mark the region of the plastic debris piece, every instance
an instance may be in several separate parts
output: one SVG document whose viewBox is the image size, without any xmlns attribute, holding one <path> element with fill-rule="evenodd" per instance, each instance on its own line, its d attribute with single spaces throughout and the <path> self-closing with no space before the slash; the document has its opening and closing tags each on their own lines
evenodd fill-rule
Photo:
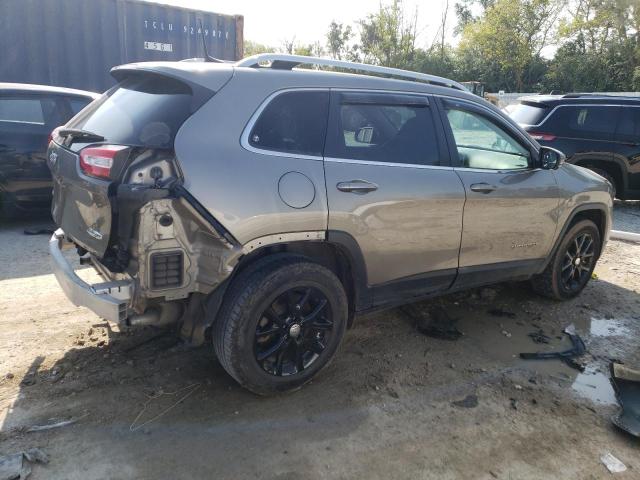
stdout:
<svg viewBox="0 0 640 480">
<path fill-rule="evenodd" d="M 601 461 L 609 471 L 611 473 L 619 473 L 623 472 L 627 470 L 626 466 L 618 459 L 610 453 L 608 452 L 602 455 L 600 459 Z"/>
</svg>

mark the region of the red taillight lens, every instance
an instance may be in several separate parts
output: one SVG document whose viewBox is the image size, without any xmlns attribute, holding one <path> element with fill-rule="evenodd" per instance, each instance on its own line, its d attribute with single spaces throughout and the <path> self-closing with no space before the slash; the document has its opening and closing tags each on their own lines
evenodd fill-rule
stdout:
<svg viewBox="0 0 640 480">
<path fill-rule="evenodd" d="M 529 132 L 529 135 L 534 139 L 538 141 L 545 141 L 547 142 L 552 141 L 556 139 L 556 136 L 552 134 L 540 132 Z"/>
<path fill-rule="evenodd" d="M 114 159 L 119 152 L 127 148 L 124 146 L 118 146 L 106 145 L 104 146 L 83 148 L 80 153 L 80 167 L 83 172 L 94 177 L 109 178 L 114 161 Z"/>
</svg>

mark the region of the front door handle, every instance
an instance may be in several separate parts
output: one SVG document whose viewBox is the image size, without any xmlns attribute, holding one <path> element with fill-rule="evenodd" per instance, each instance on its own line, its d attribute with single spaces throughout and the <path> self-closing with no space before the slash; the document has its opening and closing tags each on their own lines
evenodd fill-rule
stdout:
<svg viewBox="0 0 640 480">
<path fill-rule="evenodd" d="M 478 184 L 473 184 L 470 186 L 470 190 L 474 192 L 477 192 L 487 194 L 492 192 L 498 188 L 494 186 L 487 183 L 476 183 Z"/>
<path fill-rule="evenodd" d="M 378 189 L 378 185 L 374 183 L 363 180 L 354 180 L 346 182 L 341 182 L 337 184 L 337 189 L 343 192 L 347 192 L 359 194 L 363 194 L 368 193 L 374 191 Z"/>
</svg>

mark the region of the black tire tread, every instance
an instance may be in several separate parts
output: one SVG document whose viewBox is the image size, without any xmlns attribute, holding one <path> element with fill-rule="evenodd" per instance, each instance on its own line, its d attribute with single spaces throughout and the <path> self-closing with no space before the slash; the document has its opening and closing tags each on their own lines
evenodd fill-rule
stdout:
<svg viewBox="0 0 640 480">
<path fill-rule="evenodd" d="M 597 227 L 593 221 L 585 219 L 579 221 L 572 225 L 565 234 L 558 247 L 549 261 L 544 271 L 540 274 L 534 276 L 530 282 L 534 291 L 540 295 L 556 300 L 565 300 L 572 297 L 561 295 L 554 280 L 554 269 L 556 265 L 557 256 L 563 254 L 563 244 L 566 238 L 574 235 L 574 233 L 586 227 L 591 227 L 598 231 Z M 600 252 L 601 244 L 598 248 L 598 255 Z"/>
<path fill-rule="evenodd" d="M 279 275 L 285 270 L 287 274 L 293 277 L 304 271 L 312 271 L 316 274 L 320 270 L 344 290 L 340 281 L 330 270 L 318 264 L 311 262 L 302 256 L 287 254 L 277 254 L 260 260 L 240 273 L 234 280 L 228 291 L 213 329 L 213 346 L 219 361 L 227 373 L 236 380 L 239 384 L 255 393 L 263 395 L 276 392 L 261 385 L 250 384 L 240 373 L 238 368 L 240 360 L 234 358 L 234 336 L 241 327 L 244 312 L 248 310 L 252 300 L 267 295 L 272 287 L 270 280 Z M 344 323 L 346 326 L 346 311 Z M 346 306 L 346 293 L 344 300 Z M 310 379 L 300 384 L 297 388 Z"/>
</svg>

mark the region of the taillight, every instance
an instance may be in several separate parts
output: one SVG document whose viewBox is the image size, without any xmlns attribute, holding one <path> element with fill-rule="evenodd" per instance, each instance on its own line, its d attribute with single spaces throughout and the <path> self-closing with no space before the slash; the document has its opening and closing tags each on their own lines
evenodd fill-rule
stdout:
<svg viewBox="0 0 640 480">
<path fill-rule="evenodd" d="M 538 141 L 544 141 L 548 142 L 552 141 L 556 139 L 556 136 L 552 134 L 540 132 L 529 132 L 529 135 L 534 139 Z"/>
<path fill-rule="evenodd" d="M 104 145 L 97 147 L 87 147 L 80 151 L 80 167 L 83 172 L 94 177 L 109 178 L 111 173 L 111 169 L 114 164 L 114 159 L 118 153 L 129 147 L 125 146 Z"/>
</svg>

